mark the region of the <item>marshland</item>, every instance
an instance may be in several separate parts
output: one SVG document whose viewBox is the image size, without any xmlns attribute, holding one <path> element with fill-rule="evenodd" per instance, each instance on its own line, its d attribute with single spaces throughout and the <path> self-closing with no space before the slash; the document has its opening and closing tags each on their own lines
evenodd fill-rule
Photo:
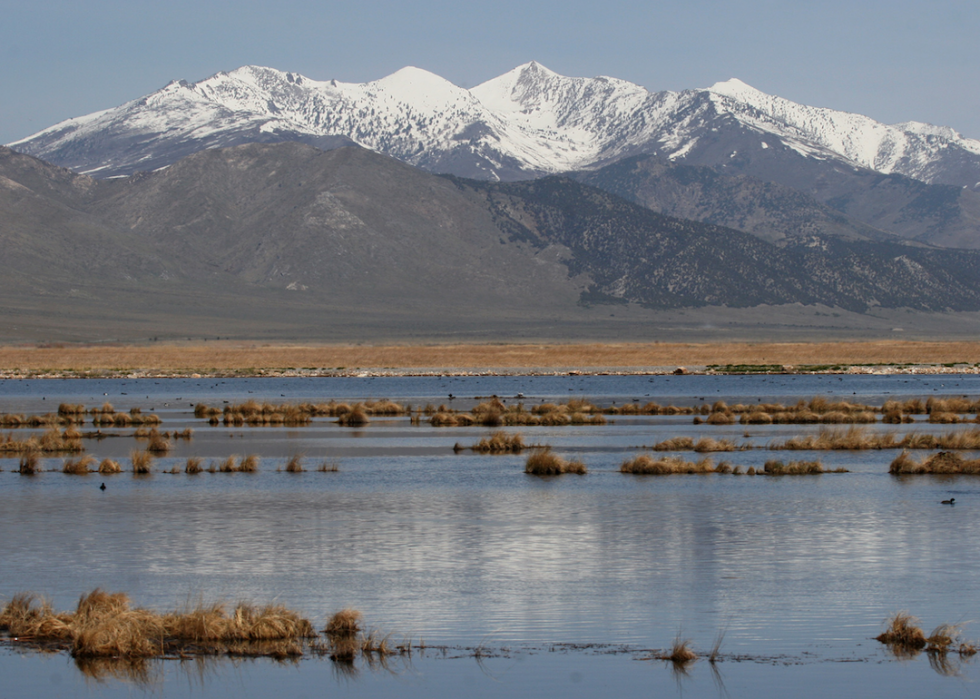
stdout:
<svg viewBox="0 0 980 699">
<path fill-rule="evenodd" d="M 33 687 L 31 677 L 59 675 L 61 687 L 109 697 L 128 690 L 133 678 L 168 696 L 193 684 L 203 696 L 229 696 L 243 686 L 297 694 L 317 690 L 356 695 L 457 693 L 474 680 L 484 693 L 531 695 L 558 686 L 569 696 L 589 696 L 613 676 L 626 694 L 716 693 L 719 675 L 731 696 L 825 695 L 838 686 L 910 695 L 965 695 L 980 676 L 980 664 L 960 649 L 980 638 L 980 559 L 979 476 L 966 472 L 892 474 L 888 470 L 901 455 L 915 465 L 949 452 L 965 464 L 980 459 L 975 422 L 980 383 L 977 376 L 618 376 L 560 376 L 0 381 L 0 424 L 0 438 L 11 446 L 0 454 L 0 605 L 25 592 L 46 596 L 52 609 L 66 614 L 96 588 L 128 594 L 129 606 L 166 616 L 172 610 L 220 605 L 229 615 L 243 599 L 294 611 L 313 625 L 321 640 L 296 640 L 302 654 L 276 660 L 202 659 L 176 652 L 129 669 L 98 660 L 37 653 L 19 641 L 0 643 L 0 672 L 13 693 Z M 325 629 L 333 612 L 359 609 L 369 647 L 411 645 L 412 654 L 368 655 L 333 661 Z M 897 653 L 874 640 L 906 608 L 916 615 L 933 646 L 952 636 L 946 652 Z M 695 465 L 663 476 L 622 473 L 623 464 L 640 459 Z M 540 453 L 577 466 L 569 473 L 531 474 L 530 459 Z M 874 415 L 873 421 L 765 420 L 757 416 L 825 414 Z M 697 657 L 681 662 L 666 659 L 686 648 Z M 439 414 L 455 418 L 454 425 L 433 424 Z M 88 671 L 102 682 L 84 690 Z M 735 418 L 713 425 L 713 413 Z"/>
</svg>

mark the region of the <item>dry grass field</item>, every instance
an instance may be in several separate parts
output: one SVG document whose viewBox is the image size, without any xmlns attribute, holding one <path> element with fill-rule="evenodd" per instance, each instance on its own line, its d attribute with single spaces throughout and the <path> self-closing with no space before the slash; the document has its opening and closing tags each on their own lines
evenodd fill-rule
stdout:
<svg viewBox="0 0 980 699">
<path fill-rule="evenodd" d="M 213 374 L 218 375 L 300 371 L 351 372 L 356 370 L 387 371 L 464 371 L 473 370 L 538 371 L 567 370 L 600 371 L 748 366 L 841 368 L 857 365 L 977 365 L 980 361 L 980 342 L 858 341 L 814 343 L 615 343 L 548 344 L 325 345 L 297 344 L 249 344 L 226 342 L 207 342 L 183 344 L 0 346 L 0 371 L 5 375 L 111 375 L 136 372 L 157 375 Z"/>
</svg>

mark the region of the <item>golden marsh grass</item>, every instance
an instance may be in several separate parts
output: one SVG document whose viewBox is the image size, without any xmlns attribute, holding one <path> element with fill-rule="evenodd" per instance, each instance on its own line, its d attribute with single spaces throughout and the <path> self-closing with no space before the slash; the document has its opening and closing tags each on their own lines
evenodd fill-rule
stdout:
<svg viewBox="0 0 980 699">
<path fill-rule="evenodd" d="M 959 474 L 974 475 L 980 474 L 980 459 L 967 460 L 955 452 L 943 451 L 919 461 L 913 459 L 907 451 L 904 451 L 892 461 L 889 467 L 889 473 L 896 475 L 946 474 L 951 475 Z"/>
<path fill-rule="evenodd" d="M 0 613 L 0 630 L 36 644 L 67 650 L 75 657 L 104 657 L 145 658 L 171 654 L 185 655 L 222 653 L 264 655 L 284 652 L 282 645 L 273 653 L 251 643 L 286 642 L 291 644 L 316 635 L 312 624 L 296 612 L 276 603 L 259 606 L 243 602 L 229 610 L 221 603 L 187 605 L 176 611 L 162 614 L 142 608 L 132 608 L 128 596 L 123 593 L 109 593 L 97 589 L 81 597 L 74 612 L 57 613 L 42 598 L 30 593 L 16 594 Z"/>
<path fill-rule="evenodd" d="M 548 446 L 544 448 L 537 449 L 529 455 L 525 463 L 525 473 L 540 476 L 551 476 L 565 474 L 583 475 L 587 473 L 587 469 L 584 463 L 575 460 L 569 461 L 554 453 Z"/>
<path fill-rule="evenodd" d="M 319 367 L 333 369 L 340 367 L 376 367 L 472 369 L 486 367 L 538 369 L 740 365 L 777 365 L 938 364 L 958 362 L 980 363 L 980 344 L 973 342 L 886 341 L 859 342 L 787 343 L 613 343 L 522 344 L 336 345 L 287 344 L 258 346 L 229 342 L 142 345 L 39 347 L 0 347 L 0 369 L 23 372 L 74 372 L 103 373 L 143 371 L 153 374 L 233 374 L 261 368 Z"/>
</svg>

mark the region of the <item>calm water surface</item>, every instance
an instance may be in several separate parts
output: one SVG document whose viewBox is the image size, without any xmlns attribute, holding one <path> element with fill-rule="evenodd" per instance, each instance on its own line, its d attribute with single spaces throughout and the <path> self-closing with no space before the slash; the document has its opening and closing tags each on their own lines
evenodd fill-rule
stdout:
<svg viewBox="0 0 980 699">
<path fill-rule="evenodd" d="M 169 609 L 192 597 L 281 601 L 319 622 L 345 605 L 361 609 L 370 625 L 438 645 L 510 648 L 512 656 L 485 661 L 418 658 L 409 669 L 331 681 L 336 691 L 359 695 L 457 693 L 464 686 L 487 695 L 568 683 L 566 694 L 588 696 L 594 682 L 614 682 L 628 694 L 663 685 L 667 693 L 721 691 L 706 662 L 681 679 L 662 666 L 638 660 L 644 649 L 665 648 L 680 630 L 703 650 L 725 629 L 724 691 L 737 696 L 783 696 L 785 688 L 817 680 L 814 696 L 831 695 L 837 683 L 891 690 L 890 695 L 967 696 L 980 674 L 967 662 L 952 679 L 933 672 L 924 657 L 900 665 L 873 641 L 889 613 L 908 608 L 929 629 L 942 622 L 968 622 L 980 616 L 980 478 L 893 478 L 886 471 L 895 451 L 776 454 L 780 459 L 820 458 L 826 467 L 844 466 L 852 472 L 811 477 L 627 476 L 617 472 L 621 461 L 646 446 L 676 435 L 727 437 L 760 444 L 817 429 L 805 426 L 693 426 L 690 417 L 617 417 L 607 426 L 521 428 L 526 441 L 547 444 L 588 464 L 589 475 L 539 479 L 523 474 L 524 457 L 453 454 L 453 443 L 473 444 L 491 429 L 414 427 L 405 419 L 377 419 L 356 431 L 322 418 L 303 428 L 215 428 L 193 418 L 193 404 L 249 399 L 280 401 L 380 398 L 468 407 L 481 396 L 496 395 L 528 404 L 583 395 L 601 404 L 654 400 L 666 403 L 789 401 L 821 395 L 877 404 L 889 398 L 980 395 L 980 376 L 853 376 L 601 377 L 0 381 L 0 412 L 47 412 L 63 401 L 152 409 L 164 419 L 163 429 L 195 428 L 195 437 L 156 462 L 153 476 L 68 476 L 53 472 L 22 478 L 15 459 L 0 459 L 0 599 L 22 590 L 43 591 L 58 608 L 72 608 L 79 595 L 97 586 L 129 592 L 138 604 Z M 332 663 L 307 660 L 289 669 L 262 662 L 214 668 L 199 682 L 172 666 L 164 668 L 155 692 L 219 695 L 238 683 L 252 691 L 267 682 L 319 687 Z M 12 687 L 113 696 L 121 683 L 84 684 L 65 657 L 22 656 L 0 651 L 0 672 Z M 209 461 L 251 452 L 262 457 L 258 474 L 163 474 L 193 455 Z M 123 459 L 136 444 L 132 437 L 86 442 L 89 454 Z M 546 651 L 563 643 L 628 645 L 633 653 L 611 655 Z M 715 456 L 743 466 L 761 466 L 773 452 L 758 450 Z M 309 473 L 290 474 L 275 470 L 295 453 L 304 453 Z M 933 432 L 970 427 L 920 425 L 871 427 L 876 430 Z M 339 464 L 336 474 L 312 471 L 322 459 Z M 966 636 L 980 638 L 980 627 L 966 625 Z M 46 468 L 60 468 L 61 459 L 48 459 Z M 955 508 L 938 504 L 954 495 Z"/>
</svg>

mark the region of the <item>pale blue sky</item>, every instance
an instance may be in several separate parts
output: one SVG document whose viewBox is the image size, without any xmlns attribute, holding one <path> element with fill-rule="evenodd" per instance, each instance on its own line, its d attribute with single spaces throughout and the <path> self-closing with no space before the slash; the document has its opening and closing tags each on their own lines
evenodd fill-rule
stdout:
<svg viewBox="0 0 980 699">
<path fill-rule="evenodd" d="M 863 113 L 887 123 L 916 120 L 951 126 L 970 137 L 980 138 L 980 3 L 975 0 L 824 0 L 818 4 L 769 0 L 563 1 L 497 0 L 475 3 L 443 0 L 331 2 L 307 0 L 168 0 L 0 0 L 0 144 L 16 140 L 67 118 L 111 107 L 154 91 L 173 79 L 194 81 L 250 63 L 301 73 L 313 79 L 359 82 L 380 78 L 408 64 L 427 69 L 468 88 L 532 59 L 570 77 L 608 75 L 636 82 L 651 90 L 703 87 L 734 76 L 764 91 L 807 104 Z"/>
</svg>

